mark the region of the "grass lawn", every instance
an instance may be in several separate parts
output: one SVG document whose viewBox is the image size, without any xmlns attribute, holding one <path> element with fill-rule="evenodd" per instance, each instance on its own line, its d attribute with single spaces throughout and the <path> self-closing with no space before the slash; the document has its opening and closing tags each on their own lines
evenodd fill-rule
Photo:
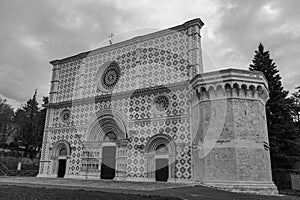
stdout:
<svg viewBox="0 0 300 200">
<path fill-rule="evenodd" d="M 50 199 L 60 199 L 65 200 L 69 199 L 71 200 L 82 199 L 86 200 L 86 199 L 109 200 L 180 200 L 177 198 L 167 197 L 149 196 L 126 194 L 110 193 L 93 191 L 77 190 L 58 189 L 46 188 L 34 188 L 22 186 L 0 186 L 0 200 L 29 200 L 33 199 L 35 200 L 39 199 L 43 200 Z"/>
</svg>

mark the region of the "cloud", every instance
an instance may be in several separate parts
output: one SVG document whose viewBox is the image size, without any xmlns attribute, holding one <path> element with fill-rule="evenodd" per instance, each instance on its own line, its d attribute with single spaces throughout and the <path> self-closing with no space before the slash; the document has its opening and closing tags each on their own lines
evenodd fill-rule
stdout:
<svg viewBox="0 0 300 200">
<path fill-rule="evenodd" d="M 1 27 L 0 38 L 0 95 L 17 102 L 23 103 L 33 96 L 34 89 L 39 88 L 38 96 L 41 102 L 42 96 L 48 95 L 50 83 L 51 69 L 50 60 L 62 58 L 108 44 L 108 34 L 115 33 L 114 43 L 139 35 L 180 24 L 188 20 L 199 17 L 204 21 L 205 25 L 202 30 L 202 42 L 205 72 L 230 67 L 247 69 L 259 42 L 263 43 L 278 66 L 286 88 L 290 89 L 299 84 L 300 70 L 298 70 L 300 62 L 299 51 L 299 41 L 300 29 L 298 21 L 300 17 L 298 10 L 300 2 L 296 0 L 291 0 L 287 3 L 280 0 L 269 1 L 265 0 L 247 0 L 241 1 L 225 0 L 193 0 L 189 1 L 175 0 L 170 1 L 148 0 L 132 1 L 128 0 L 120 1 L 75 0 L 71 1 L 63 0 L 50 1 L 42 0 L 20 1 L 15 0 L 5 1 L 0 1 L 0 23 Z"/>
<path fill-rule="evenodd" d="M 32 95 L 35 89 L 38 88 L 40 97 L 48 95 L 49 90 L 51 71 L 51 66 L 48 62 L 54 59 L 61 58 L 82 52 L 90 49 L 91 44 L 100 42 L 107 37 L 108 32 L 117 31 L 121 31 L 122 20 L 133 21 L 134 16 L 130 10 L 119 8 L 114 4 L 103 1 L 95 1 L 88 4 L 78 1 L 14 1 L 0 1 L 0 22 L 1 26 L 0 39 L 1 46 L 0 53 L 0 94 L 9 99 L 13 99 L 18 102 L 26 102 Z"/>
<path fill-rule="evenodd" d="M 298 83 L 300 85 L 299 79 L 300 75 L 300 60 L 299 56 L 300 51 L 299 47 L 300 43 L 300 29 L 298 21 L 300 15 L 297 9 L 300 5 L 300 1 L 289 1 L 289 3 L 280 0 L 274 1 L 266 1 L 256 0 L 254 1 L 219 1 L 220 5 L 224 4 L 224 6 L 220 6 L 218 12 L 220 15 L 220 24 L 214 31 L 215 38 L 221 42 L 216 42 L 219 47 L 216 51 L 214 58 L 217 64 L 227 67 L 238 67 L 247 69 L 257 47 L 260 41 L 265 45 L 265 49 L 270 51 L 271 55 L 279 69 L 286 89 L 291 89 Z M 214 43 L 212 40 L 210 43 Z"/>
</svg>

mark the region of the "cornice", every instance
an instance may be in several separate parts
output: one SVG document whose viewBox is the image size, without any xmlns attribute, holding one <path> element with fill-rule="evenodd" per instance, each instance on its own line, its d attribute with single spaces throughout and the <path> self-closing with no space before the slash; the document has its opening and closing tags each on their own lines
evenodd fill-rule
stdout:
<svg viewBox="0 0 300 200">
<path fill-rule="evenodd" d="M 236 69 L 227 69 L 218 71 L 201 74 L 196 75 L 190 82 L 189 87 L 189 91 L 192 96 L 192 105 L 196 104 L 200 101 L 202 102 L 208 100 L 215 100 L 235 98 L 251 100 L 260 100 L 265 104 L 268 99 L 268 84 L 266 79 L 262 72 Z"/>
<path fill-rule="evenodd" d="M 190 80 L 190 88 L 194 88 L 199 86 L 200 85 L 212 85 L 218 83 L 234 81 L 239 81 L 251 83 L 262 84 L 268 91 L 268 84 L 266 79 L 263 73 L 259 71 L 252 71 L 248 70 L 236 69 L 229 68 L 229 69 L 220 70 L 216 71 L 199 74 L 198 74 Z"/>
<path fill-rule="evenodd" d="M 81 99 L 77 99 L 66 101 L 54 103 L 43 104 L 43 106 L 47 108 L 58 107 L 63 107 L 75 105 L 101 101 L 110 100 L 111 98 L 115 99 L 122 98 L 126 98 L 131 97 L 138 96 L 142 94 L 146 94 L 156 92 L 160 92 L 169 91 L 172 89 L 180 88 L 184 87 L 188 88 L 188 81 L 182 81 L 184 82 L 172 83 L 174 84 L 161 85 L 145 88 L 139 89 L 132 91 L 133 90 L 123 92 L 115 93 L 108 93 L 103 95 L 99 95 L 92 97 L 83 98 Z"/>
<path fill-rule="evenodd" d="M 85 58 L 88 56 L 96 55 L 97 54 L 126 46 L 139 43 L 144 41 L 166 35 L 174 32 L 175 31 L 180 31 L 188 29 L 188 28 L 194 26 L 198 26 L 200 30 L 201 28 L 204 24 L 199 17 L 195 19 L 191 20 L 184 23 L 180 25 L 169 28 L 152 33 L 141 36 L 138 36 L 128 40 L 123 41 L 118 43 L 103 47 L 93 50 L 88 51 L 72 56 L 62 59 L 58 59 L 50 61 L 50 64 L 55 65 L 66 63 L 72 61 L 79 59 Z"/>
<path fill-rule="evenodd" d="M 126 124 L 135 124 L 153 122 L 157 122 L 169 120 L 175 120 L 191 118 L 189 114 L 183 114 L 181 115 L 175 115 L 169 116 L 155 117 L 144 119 L 140 119 L 130 120 L 126 119 Z M 86 130 L 90 127 L 89 124 L 84 124 L 82 125 L 74 125 L 55 127 L 49 127 L 45 128 L 45 131 L 54 131 L 63 130 L 67 131 L 67 130 L 71 131 L 78 130 Z"/>
</svg>

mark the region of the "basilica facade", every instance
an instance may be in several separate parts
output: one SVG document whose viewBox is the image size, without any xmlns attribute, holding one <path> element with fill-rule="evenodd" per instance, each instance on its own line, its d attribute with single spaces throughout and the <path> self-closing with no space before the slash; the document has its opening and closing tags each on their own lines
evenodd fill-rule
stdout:
<svg viewBox="0 0 300 200">
<path fill-rule="evenodd" d="M 156 181 L 200 183 L 223 188 L 237 188 L 269 191 L 273 193 L 277 191 L 272 181 L 267 128 L 266 123 L 265 104 L 268 98 L 268 85 L 262 73 L 243 70 L 229 69 L 206 73 L 203 72 L 200 29 L 205 24 L 199 19 L 194 19 L 181 25 L 83 53 L 62 59 L 49 62 L 53 65 L 49 103 L 45 105 L 47 112 L 38 177 L 59 177 L 93 179 L 108 179 L 134 181 Z"/>
</svg>

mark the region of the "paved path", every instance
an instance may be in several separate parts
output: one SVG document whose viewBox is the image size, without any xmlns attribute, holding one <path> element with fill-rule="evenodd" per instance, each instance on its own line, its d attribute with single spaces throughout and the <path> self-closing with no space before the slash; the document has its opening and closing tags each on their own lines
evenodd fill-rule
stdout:
<svg viewBox="0 0 300 200">
<path fill-rule="evenodd" d="M 98 180 L 91 180 L 69 179 L 46 178 L 24 177 L 0 177 L 0 187 L 4 185 L 13 185 L 35 187 L 57 188 L 62 189 L 66 189 L 77 190 L 81 189 L 91 191 L 97 191 L 117 193 L 135 194 L 154 195 L 176 197 L 186 200 L 206 200 L 215 199 L 226 200 L 224 199 L 233 200 L 247 199 L 252 200 L 271 200 L 275 199 L 288 200 L 294 200 L 299 199 L 299 197 L 283 196 L 266 196 L 245 194 L 233 193 L 202 186 L 194 186 L 186 184 L 169 183 L 147 182 L 132 182 L 124 181 Z"/>
</svg>

